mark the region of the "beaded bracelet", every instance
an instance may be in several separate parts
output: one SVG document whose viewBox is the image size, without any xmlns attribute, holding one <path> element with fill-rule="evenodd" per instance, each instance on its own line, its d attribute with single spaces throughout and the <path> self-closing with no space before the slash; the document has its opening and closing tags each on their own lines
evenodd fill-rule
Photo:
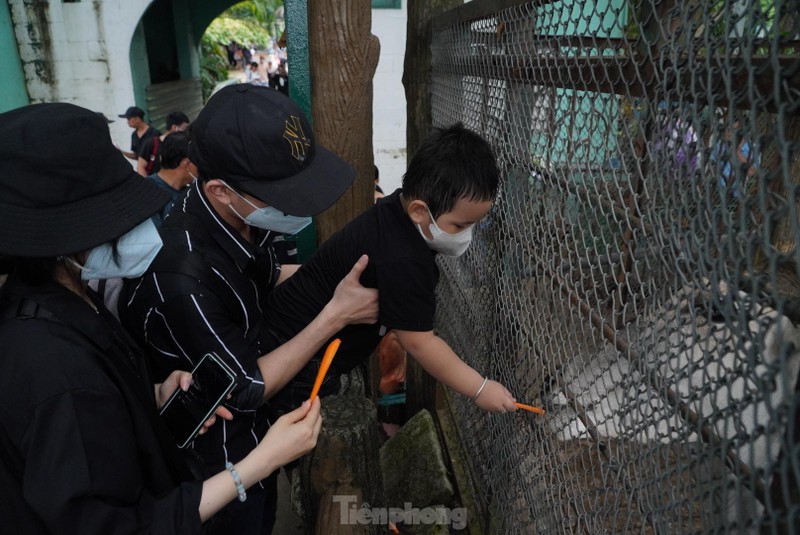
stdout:
<svg viewBox="0 0 800 535">
<path fill-rule="evenodd" d="M 488 377 L 485 377 L 481 385 L 472 399 L 473 401 L 477 400 L 478 397 L 484 388 L 488 381 Z"/>
<path fill-rule="evenodd" d="M 238 498 L 240 502 L 244 502 L 247 498 L 244 486 L 237 471 L 232 463 L 226 461 L 225 465 L 232 477 L 236 486 L 236 489 L 238 493 Z"/>
</svg>

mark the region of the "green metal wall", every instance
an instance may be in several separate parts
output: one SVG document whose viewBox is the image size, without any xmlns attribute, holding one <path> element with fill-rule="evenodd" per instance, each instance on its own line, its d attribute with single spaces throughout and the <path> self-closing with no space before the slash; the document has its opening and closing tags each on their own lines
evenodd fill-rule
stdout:
<svg viewBox="0 0 800 535">
<path fill-rule="evenodd" d="M 564 89 L 556 89 L 554 103 L 555 124 L 560 126 L 554 134 L 553 151 L 538 155 L 555 163 L 560 156 L 562 164 L 577 161 L 603 166 L 616 152 L 616 125 L 606 118 L 618 116 L 618 99 L 614 95 Z M 542 35 L 560 36 L 577 35 L 591 35 L 600 38 L 605 37 L 620 38 L 624 36 L 624 26 L 619 23 L 626 20 L 627 1 L 623 0 L 563 0 L 545 5 L 537 11 L 536 26 Z M 561 53 L 587 55 L 587 50 L 579 51 L 566 47 Z M 544 139 L 534 139 L 531 146 L 548 147 Z"/>
<path fill-rule="evenodd" d="M 10 14 L 8 2 L 3 2 L 0 6 L 0 74 L 0 112 L 6 111 L 29 104 L 29 98 L 26 85 Z"/>
</svg>

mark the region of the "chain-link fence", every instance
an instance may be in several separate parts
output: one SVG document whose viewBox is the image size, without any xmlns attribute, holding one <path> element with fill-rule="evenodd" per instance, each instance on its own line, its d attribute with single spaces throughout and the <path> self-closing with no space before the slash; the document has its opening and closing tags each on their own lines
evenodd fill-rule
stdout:
<svg viewBox="0 0 800 535">
<path fill-rule="evenodd" d="M 498 533 L 800 533 L 800 247 L 800 0 L 625 1 L 476 0 L 433 20 L 432 111 L 436 127 L 460 121 L 489 139 L 500 160 L 503 178 L 497 202 L 463 258 L 442 261 L 438 331 L 478 370 L 505 384 L 520 401 L 545 407 L 547 415 L 483 413 L 464 398 L 453 399 L 460 437 L 467 452 L 483 514 L 499 520 Z"/>
</svg>

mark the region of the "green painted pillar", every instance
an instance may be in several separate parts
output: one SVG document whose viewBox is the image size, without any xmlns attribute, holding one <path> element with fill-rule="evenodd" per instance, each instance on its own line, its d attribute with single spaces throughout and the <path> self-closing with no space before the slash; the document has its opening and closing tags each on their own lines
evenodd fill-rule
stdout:
<svg viewBox="0 0 800 535">
<path fill-rule="evenodd" d="M 291 98 L 299 104 L 311 121 L 311 93 L 307 4 L 306 0 L 285 0 L 284 6 L 286 23 L 287 51 L 291 81 L 289 86 Z"/>
<path fill-rule="evenodd" d="M 188 0 L 173 0 L 173 8 L 174 32 L 178 57 L 179 74 L 182 81 L 200 76 L 199 57 L 197 48 L 192 29 L 190 9 Z"/>
<path fill-rule="evenodd" d="M 147 111 L 146 87 L 150 84 L 150 75 L 145 36 L 142 21 L 140 20 L 136 28 L 131 42 L 130 53 L 130 60 L 134 94 L 135 105 Z"/>
<path fill-rule="evenodd" d="M 289 66 L 289 75 L 290 79 L 289 88 L 290 97 L 302 108 L 310 121 L 312 120 L 311 105 L 311 89 L 309 51 L 307 2 L 303 0 L 285 0 L 284 5 L 286 25 L 287 47 L 287 59 Z M 313 223 L 294 237 L 297 243 L 299 261 L 303 262 L 313 253 L 317 245 L 316 228 Z"/>
<path fill-rule="evenodd" d="M 14 32 L 8 2 L 3 2 L 0 6 L 0 74 L 0 113 L 26 105 L 30 103 L 19 53 L 19 51 Z"/>
</svg>

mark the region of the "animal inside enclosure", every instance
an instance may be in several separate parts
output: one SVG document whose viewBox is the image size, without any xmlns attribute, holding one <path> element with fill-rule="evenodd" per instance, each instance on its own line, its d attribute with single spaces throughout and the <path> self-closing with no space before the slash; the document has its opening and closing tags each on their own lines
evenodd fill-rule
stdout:
<svg viewBox="0 0 800 535">
<path fill-rule="evenodd" d="M 482 413 L 466 398 L 453 398 L 454 416 L 475 482 L 484 529 L 492 522 L 500 533 L 800 533 L 800 202 L 800 0 L 661 0 L 534 1 L 477 0 L 433 18 L 431 100 L 434 127 L 460 122 L 489 139 L 501 165 L 501 190 L 487 218 L 478 224 L 471 248 L 459 259 L 442 258 L 436 330 L 477 370 L 507 386 L 519 401 L 545 407 L 546 415 Z"/>
</svg>

